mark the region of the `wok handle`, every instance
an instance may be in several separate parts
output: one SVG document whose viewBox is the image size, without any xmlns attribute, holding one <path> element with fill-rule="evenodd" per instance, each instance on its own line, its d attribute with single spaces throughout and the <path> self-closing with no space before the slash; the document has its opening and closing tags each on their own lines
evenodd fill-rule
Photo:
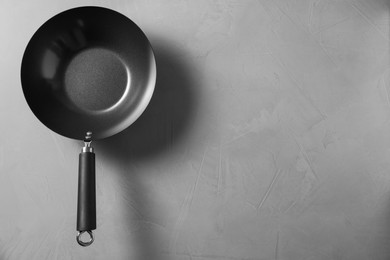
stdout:
<svg viewBox="0 0 390 260">
<path fill-rule="evenodd" d="M 77 242 L 82 246 L 88 246 L 93 243 L 94 240 L 93 235 L 91 230 L 96 229 L 96 200 L 95 167 L 95 154 L 93 151 L 92 147 L 84 147 L 82 151 L 79 155 L 79 168 L 78 191 L 77 216 L 77 231 L 79 231 L 77 237 Z M 81 236 L 84 232 L 88 232 L 90 236 L 90 240 L 86 242 L 81 240 Z"/>
</svg>

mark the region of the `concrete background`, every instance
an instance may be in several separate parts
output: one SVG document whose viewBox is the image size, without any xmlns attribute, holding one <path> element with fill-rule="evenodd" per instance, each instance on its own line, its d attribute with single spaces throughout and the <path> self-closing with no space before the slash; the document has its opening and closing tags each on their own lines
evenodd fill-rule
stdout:
<svg viewBox="0 0 390 260">
<path fill-rule="evenodd" d="M 0 7 L 0 235 L 0 259 L 130 259 L 153 260 L 326 259 L 390 259 L 390 97 L 389 16 L 390 0 L 318 0 L 132 1 L 78 1 L 42 0 L 30 1 L 0 0 Z M 45 128 L 34 116 L 25 102 L 20 83 L 20 64 L 25 46 L 36 29 L 49 18 L 61 11 L 81 5 L 98 5 L 120 11 L 138 24 L 144 31 L 154 47 L 158 64 L 158 77 L 156 91 L 148 109 L 134 125 L 116 136 L 95 144 L 97 159 L 97 208 L 98 224 L 95 243 L 86 249 L 78 246 L 75 239 L 77 178 L 77 161 L 81 143 L 60 136 Z"/>
</svg>

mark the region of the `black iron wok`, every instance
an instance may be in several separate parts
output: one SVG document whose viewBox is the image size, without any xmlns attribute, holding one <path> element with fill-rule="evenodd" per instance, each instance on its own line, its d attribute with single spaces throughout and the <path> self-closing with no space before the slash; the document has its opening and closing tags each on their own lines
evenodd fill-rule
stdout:
<svg viewBox="0 0 390 260">
<path fill-rule="evenodd" d="M 90 245 L 94 239 L 92 232 L 96 227 L 95 170 L 95 155 L 90 141 L 111 136 L 125 129 L 140 116 L 147 106 L 153 94 L 156 78 L 156 63 L 150 43 L 140 28 L 127 17 L 115 11 L 100 7 L 77 7 L 63 12 L 51 18 L 38 29 L 29 42 L 24 53 L 21 66 L 21 80 L 23 92 L 28 105 L 37 118 L 52 131 L 69 138 L 84 140 L 84 146 L 79 156 L 79 173 L 77 219 L 77 242 L 83 246 Z M 90 236 L 89 241 L 83 242 L 80 235 L 87 231 Z"/>
</svg>

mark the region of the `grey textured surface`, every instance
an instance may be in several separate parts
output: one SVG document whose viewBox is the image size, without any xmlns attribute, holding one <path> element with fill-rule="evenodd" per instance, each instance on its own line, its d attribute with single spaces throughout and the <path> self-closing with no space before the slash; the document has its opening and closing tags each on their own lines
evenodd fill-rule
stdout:
<svg viewBox="0 0 390 260">
<path fill-rule="evenodd" d="M 175 1 L 85 1 L 81 4 L 101 5 L 120 11 L 131 18 L 144 30 L 154 48 L 158 66 L 157 86 L 149 107 L 133 126 L 120 134 L 95 144 L 97 160 L 97 227 L 95 244 L 88 248 L 80 248 L 75 241 L 77 174 L 77 157 L 81 144 L 54 134 L 38 122 L 25 103 L 19 80 L 20 60 L 29 38 L 39 25 L 56 13 L 81 3 L 74 1 L 0 1 L 1 61 L 0 118 L 0 259 L 127 259 L 156 260 L 267 259 L 288 260 L 369 259 L 390 259 L 390 115 L 389 0 L 343 0 Z"/>
</svg>

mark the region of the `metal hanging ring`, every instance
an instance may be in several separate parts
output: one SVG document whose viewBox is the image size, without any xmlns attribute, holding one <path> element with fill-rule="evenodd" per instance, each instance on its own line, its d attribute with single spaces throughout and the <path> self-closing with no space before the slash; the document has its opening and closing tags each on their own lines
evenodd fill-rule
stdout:
<svg viewBox="0 0 390 260">
<path fill-rule="evenodd" d="M 76 239 L 79 245 L 86 247 L 87 246 L 91 245 L 94 241 L 94 239 L 93 232 L 89 230 L 85 231 L 81 231 L 81 232 L 79 231 L 76 237 Z M 90 236 L 90 240 L 86 242 L 85 242 L 81 240 L 81 236 L 84 232 L 88 232 L 89 236 Z"/>
</svg>

